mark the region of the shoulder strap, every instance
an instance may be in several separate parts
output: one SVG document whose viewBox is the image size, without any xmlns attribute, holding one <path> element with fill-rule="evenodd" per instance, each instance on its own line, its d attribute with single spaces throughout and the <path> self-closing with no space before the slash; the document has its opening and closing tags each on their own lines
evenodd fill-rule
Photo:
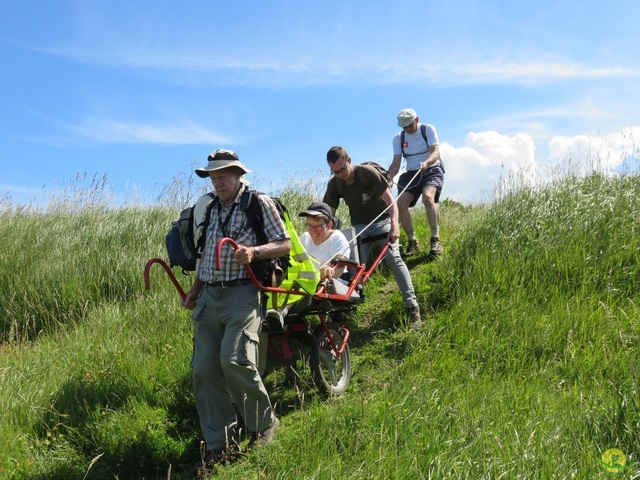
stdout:
<svg viewBox="0 0 640 480">
<path fill-rule="evenodd" d="M 404 128 L 401 132 L 400 142 L 401 150 L 402 157 L 406 157 L 404 150 L 405 133 Z"/>
<path fill-rule="evenodd" d="M 213 192 L 206 193 L 213 199 L 207 206 L 203 223 L 202 224 L 202 233 L 199 238 L 196 248 L 198 258 L 204 249 L 206 238 L 206 233 L 210 223 L 210 219 L 212 208 L 219 203 L 219 197 L 213 194 Z"/>
<path fill-rule="evenodd" d="M 201 239 L 204 235 L 209 225 L 210 219 L 210 214 L 212 207 L 219 202 L 219 198 L 212 192 L 208 192 L 206 195 L 213 199 L 207 205 L 203 222 L 202 223 L 202 229 L 203 235 L 202 233 Z"/>
<path fill-rule="evenodd" d="M 427 128 L 425 124 L 421 124 L 421 132 L 427 146 L 427 149 L 429 149 L 429 143 L 427 137 L 426 130 Z M 441 157 L 439 160 L 440 164 L 440 168 L 441 168 L 443 173 L 445 173 L 445 169 L 443 161 Z"/>
<path fill-rule="evenodd" d="M 245 214 L 250 225 L 256 236 L 258 243 L 262 245 L 268 243 L 264 227 L 264 219 L 262 210 L 258 197 L 264 194 L 261 192 L 247 189 L 243 192 L 240 203 L 240 208 Z"/>
<path fill-rule="evenodd" d="M 205 217 L 204 222 L 209 222 L 209 214 L 213 203 L 219 202 L 219 198 L 212 192 L 208 192 L 206 195 L 210 197 L 212 201 L 208 203 L 207 208 L 205 211 Z"/>
<path fill-rule="evenodd" d="M 424 138 L 427 148 L 428 150 L 429 148 L 429 143 L 427 137 L 426 131 L 427 127 L 426 124 L 421 124 L 421 128 L 420 128 L 423 139 Z"/>
<path fill-rule="evenodd" d="M 205 212 L 205 216 L 203 224 L 203 229 L 205 232 L 209 225 L 210 221 L 210 214 L 214 206 L 215 206 L 220 203 L 219 202 L 219 197 L 212 193 L 207 194 L 210 195 L 212 199 L 212 201 L 208 204 Z"/>
<path fill-rule="evenodd" d="M 209 192 L 204 195 L 198 199 L 198 200 L 191 208 L 189 231 L 192 236 L 195 232 L 194 227 L 197 229 L 205 225 L 205 222 L 208 222 L 207 214 L 209 211 L 209 207 L 213 201 L 217 198 L 213 192 Z M 200 218 L 195 218 L 196 208 L 200 202 L 201 199 L 206 196 L 210 199 L 205 206 L 204 216 L 198 217 Z"/>
</svg>

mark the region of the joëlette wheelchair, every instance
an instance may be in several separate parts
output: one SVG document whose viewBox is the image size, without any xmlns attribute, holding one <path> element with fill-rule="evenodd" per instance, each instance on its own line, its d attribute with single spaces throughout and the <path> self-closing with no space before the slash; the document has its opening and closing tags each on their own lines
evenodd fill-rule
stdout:
<svg viewBox="0 0 640 480">
<path fill-rule="evenodd" d="M 379 265 L 389 249 L 389 245 L 385 244 L 367 269 L 366 262 L 359 262 L 359 240 L 351 229 L 345 229 L 348 239 L 356 241 L 351 258 L 337 258 L 332 261 L 332 266 L 346 266 L 348 281 L 338 290 L 328 281 L 321 281 L 315 292 L 311 294 L 301 288 L 293 280 L 293 287 L 288 289 L 265 286 L 260 283 L 249 266 L 245 265 L 248 275 L 259 290 L 272 296 L 284 295 L 289 298 L 296 298 L 296 304 L 284 318 L 284 322 L 280 329 L 263 322 L 263 332 L 267 335 L 269 352 L 277 357 L 282 358 L 295 372 L 295 364 L 298 359 L 293 348 L 296 343 L 309 353 L 308 358 L 313 381 L 320 392 L 329 395 L 339 395 L 345 392 L 351 379 L 351 364 L 349 344 L 349 331 L 343 323 L 341 313 L 354 309 L 357 304 L 364 302 L 364 285 Z M 186 295 L 180 284 L 165 261 L 159 258 L 152 258 L 147 262 L 144 272 L 145 288 L 150 289 L 149 270 L 154 263 L 161 264 L 183 299 Z M 223 238 L 216 247 L 216 264 L 219 269 L 222 246 L 229 244 L 234 250 L 240 247 L 232 238 Z M 378 236 L 365 238 L 366 243 L 386 239 L 386 234 Z M 318 317 L 319 325 L 311 319 Z"/>
</svg>

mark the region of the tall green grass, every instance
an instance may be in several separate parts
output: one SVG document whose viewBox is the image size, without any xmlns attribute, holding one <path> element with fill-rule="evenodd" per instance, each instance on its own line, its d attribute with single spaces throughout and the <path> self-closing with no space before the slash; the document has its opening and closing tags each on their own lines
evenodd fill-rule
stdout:
<svg viewBox="0 0 640 480">
<path fill-rule="evenodd" d="M 532 300 L 545 303 L 551 298 L 580 296 L 610 302 L 624 301 L 637 295 L 640 285 L 637 270 L 640 242 L 640 184 L 637 177 L 606 177 L 600 174 L 594 174 L 585 179 L 572 177 L 542 188 L 522 188 L 511 193 L 478 218 L 476 227 L 468 230 L 458 239 L 461 245 L 460 255 L 451 255 L 455 271 L 473 274 L 475 282 L 458 292 L 465 296 L 472 291 L 489 295 L 522 295 Z"/>
<path fill-rule="evenodd" d="M 640 220 L 639 177 L 633 173 L 613 178 L 596 173 L 583 177 L 569 175 L 541 187 L 518 183 L 489 205 L 469 206 L 443 200 L 441 214 L 445 255 L 434 263 L 424 257 L 407 260 L 428 327 L 417 335 L 403 326 L 401 295 L 385 267 L 366 285 L 366 302 L 350 317 L 353 381 L 345 395 L 329 399 L 320 398 L 306 376 L 295 388 L 288 385 L 278 362 L 271 358 L 266 383 L 282 422 L 275 443 L 218 472 L 218 478 L 318 479 L 421 478 L 605 478 L 600 460 L 604 451 L 617 447 L 637 462 L 640 412 L 637 370 L 639 355 Z M 2 338 L 0 359 L 0 477 L 14 479 L 88 479 L 193 478 L 189 465 L 198 457 L 200 439 L 190 382 L 191 328 L 188 312 L 178 306 L 178 295 L 160 268 L 151 271 L 151 291 L 145 291 L 141 272 L 149 257 L 164 257 L 164 235 L 186 197 L 192 201 L 200 192 L 178 178 L 156 207 L 104 205 L 100 180 L 91 192 L 75 188 L 47 212 L 26 208 L 5 208 L 0 216 L 0 315 Z M 301 229 L 296 213 L 322 195 L 309 186 L 293 183 L 280 194 Z M 422 209 L 413 211 L 417 232 L 426 242 L 429 233 Z M 186 288 L 192 279 L 178 276 Z"/>
</svg>

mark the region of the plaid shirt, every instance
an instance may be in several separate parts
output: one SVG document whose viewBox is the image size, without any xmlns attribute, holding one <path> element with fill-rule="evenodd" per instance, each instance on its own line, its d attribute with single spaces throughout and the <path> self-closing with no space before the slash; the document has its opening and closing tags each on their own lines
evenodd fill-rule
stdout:
<svg viewBox="0 0 640 480">
<path fill-rule="evenodd" d="M 247 187 L 243 187 L 233 202 L 226 204 L 218 200 L 211 210 L 209 226 L 206 232 L 206 239 L 204 253 L 201 260 L 199 275 L 201 280 L 208 283 L 220 281 L 228 281 L 250 277 L 249 276 L 244 265 L 237 263 L 233 257 L 233 247 L 229 244 L 224 245 L 221 252 L 221 270 L 216 269 L 215 260 L 215 253 L 218 242 L 223 238 L 230 237 L 239 245 L 246 246 L 254 246 L 257 242 L 256 236 L 248 221 L 245 213 L 240 207 L 241 195 Z M 269 243 L 290 238 L 286 228 L 271 198 L 267 195 L 260 195 L 258 199 L 263 214 L 266 237 Z"/>
</svg>

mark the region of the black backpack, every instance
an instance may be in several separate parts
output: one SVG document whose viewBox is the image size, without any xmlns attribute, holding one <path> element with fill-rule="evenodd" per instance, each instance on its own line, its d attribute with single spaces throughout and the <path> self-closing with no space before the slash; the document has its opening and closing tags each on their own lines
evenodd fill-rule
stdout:
<svg viewBox="0 0 640 480">
<path fill-rule="evenodd" d="M 198 248 L 195 242 L 193 226 L 194 220 L 194 210 L 195 204 L 183 210 L 178 219 L 172 222 L 172 225 L 165 238 L 166 247 L 171 268 L 176 267 L 180 267 L 185 275 L 190 271 L 195 271 L 196 263 L 202 252 L 202 248 Z M 215 198 L 214 193 L 208 193 L 212 200 Z"/>
<path fill-rule="evenodd" d="M 425 153 L 429 150 L 429 143 L 427 137 L 426 130 L 427 126 L 424 124 L 420 124 L 420 131 L 422 136 L 426 143 L 427 151 L 414 154 L 407 154 L 404 152 L 405 132 L 403 129 L 401 133 L 400 144 L 402 153 L 402 157 L 406 158 L 408 156 L 413 156 Z M 440 166 L 444 174 L 445 173 L 444 163 L 441 157 L 440 159 Z"/>
<path fill-rule="evenodd" d="M 263 259 L 251 262 L 250 266 L 256 277 L 262 285 L 272 287 L 279 286 L 287 276 L 288 269 L 290 265 L 290 255 L 287 253 L 286 255 L 272 259 Z M 264 195 L 262 192 L 247 189 L 242 194 L 239 207 L 245 214 L 249 225 L 255 233 L 257 241 L 256 246 L 263 245 L 269 242 L 265 232 L 263 212 L 259 202 L 259 196 Z M 210 219 L 210 215 L 212 208 L 219 204 L 219 198 L 216 196 L 212 202 L 208 205 L 202 235 L 197 246 L 198 252 L 203 250 L 206 237 L 206 231 L 209 225 Z M 278 197 L 270 197 L 273 201 L 283 222 L 285 221 L 285 214 L 288 215 L 287 210 Z"/>
</svg>

